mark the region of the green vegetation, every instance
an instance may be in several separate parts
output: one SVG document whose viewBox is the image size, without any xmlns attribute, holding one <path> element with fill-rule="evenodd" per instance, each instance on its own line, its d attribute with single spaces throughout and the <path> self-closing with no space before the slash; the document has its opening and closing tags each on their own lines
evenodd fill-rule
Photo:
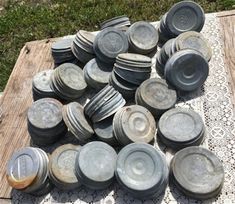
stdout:
<svg viewBox="0 0 235 204">
<path fill-rule="evenodd" d="M 99 29 L 99 23 L 106 19 L 119 15 L 125 14 L 129 16 L 132 21 L 142 20 L 157 21 L 161 15 L 165 13 L 175 1 L 173 0 L 101 0 L 61 0 L 57 1 L 51 0 L 46 1 L 8 1 L 0 11 L 0 90 L 3 90 L 21 49 L 27 41 L 37 40 L 41 39 L 61 36 L 69 34 L 75 34 L 78 29 L 96 30 Z M 204 8 L 205 12 L 212 12 L 231 9 L 235 3 L 235 0 L 199 0 L 198 3 Z"/>
</svg>

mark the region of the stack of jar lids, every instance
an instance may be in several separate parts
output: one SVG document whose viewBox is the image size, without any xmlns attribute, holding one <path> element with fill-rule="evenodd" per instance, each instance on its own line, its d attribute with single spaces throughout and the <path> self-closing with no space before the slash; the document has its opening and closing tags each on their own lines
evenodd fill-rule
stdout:
<svg viewBox="0 0 235 204">
<path fill-rule="evenodd" d="M 167 185 L 168 181 L 168 177 L 169 171 L 167 165 L 166 160 L 164 156 L 161 152 L 157 150 L 149 144 L 135 143 L 134 144 L 130 144 L 124 147 L 118 154 L 115 173 L 117 180 L 121 186 L 135 197 L 142 199 L 150 198 L 159 196 L 165 189 Z"/>
<path fill-rule="evenodd" d="M 84 109 L 85 113 L 93 122 L 97 122 L 105 119 L 114 114 L 118 110 L 125 105 L 126 102 L 122 95 L 112 87 L 108 85 L 105 87 L 94 96 L 86 105 Z"/>
<path fill-rule="evenodd" d="M 121 15 L 123 16 L 119 16 L 106 20 L 100 24 L 101 30 L 106 29 L 104 28 L 111 27 L 119 28 L 123 29 L 121 28 L 129 26 L 131 25 L 129 18 L 125 15 Z"/>
<path fill-rule="evenodd" d="M 164 44 L 166 41 L 174 37 L 175 37 L 184 32 L 191 31 L 195 31 L 200 32 L 204 25 L 205 19 L 205 15 L 203 10 L 201 6 L 198 4 L 192 1 L 182 1 L 173 5 L 168 12 L 164 15 L 160 21 L 160 25 L 158 30 L 159 32 L 159 37 L 160 45 Z"/>
<path fill-rule="evenodd" d="M 162 75 L 164 73 L 164 69 L 165 65 L 170 57 L 176 52 L 180 50 L 187 49 L 192 49 L 197 51 L 209 62 L 211 58 L 212 54 L 211 48 L 208 42 L 203 36 L 202 34 L 194 31 L 189 31 L 179 35 L 177 38 L 173 38 L 167 41 L 162 48 L 157 54 L 156 59 L 156 68 L 158 72 Z"/>
<path fill-rule="evenodd" d="M 224 171 L 223 166 L 219 158 L 210 151 L 204 148 L 200 147 L 189 147 L 181 150 L 177 152 L 171 161 L 171 176 L 172 180 L 178 189 L 186 195 L 193 198 L 198 199 L 207 199 L 215 197 L 218 195 L 222 188 L 224 180 Z"/>
<path fill-rule="evenodd" d="M 55 98 L 57 97 L 53 90 L 51 89 L 50 84 L 50 80 L 51 76 L 54 71 L 54 70 L 49 69 L 51 70 L 45 70 L 38 73 L 33 77 L 32 86 L 33 100 L 35 101 L 42 98 L 48 98 L 46 97 Z"/>
<path fill-rule="evenodd" d="M 209 72 L 209 66 L 207 61 L 198 51 L 190 49 L 185 49 L 177 52 L 168 60 L 165 66 L 165 76 L 168 82 L 172 85 L 178 90 L 183 91 L 192 91 L 197 89 L 202 86 L 206 79 L 207 79 Z"/>
<path fill-rule="evenodd" d="M 74 62 L 76 58 L 75 57 L 71 49 L 72 43 L 74 39 L 75 38 L 67 38 L 65 39 L 61 39 L 52 44 L 51 48 L 52 56 L 56 65 L 57 65 L 68 62 Z"/>
<path fill-rule="evenodd" d="M 93 129 L 92 128 L 88 122 L 85 117 L 83 108 L 79 103 L 75 102 L 71 102 L 63 107 L 63 117 L 64 121 L 67 126 L 69 131 L 81 142 L 84 142 L 88 140 L 94 133 Z"/>
<path fill-rule="evenodd" d="M 84 69 L 84 75 L 86 83 L 92 88 L 99 90 L 103 88 L 108 84 L 109 80 L 113 67 L 112 65 L 106 64 L 98 59 L 99 58 L 95 58 L 91 60 L 85 65 Z"/>
<path fill-rule="evenodd" d="M 157 47 L 158 40 L 159 38 L 158 33 L 154 26 L 147 22 L 143 21 L 138 21 L 140 22 L 136 22 L 129 27 L 127 31 L 127 33 L 129 44 L 129 50 L 132 52 L 142 54 L 149 54 L 154 51 L 156 51 Z"/>
<path fill-rule="evenodd" d="M 49 168 L 49 177 L 52 183 L 58 188 L 62 190 L 72 190 L 77 188 L 81 186 L 81 184 L 77 179 L 76 175 L 75 174 L 75 162 L 77 154 L 81 146 L 69 144 L 65 144 L 55 149 L 52 153 L 50 157 Z"/>
<path fill-rule="evenodd" d="M 212 56 L 212 51 L 210 46 L 208 42 L 201 33 L 193 31 L 189 31 L 181 34 L 176 38 L 174 42 L 174 46 L 176 50 L 191 49 L 196 50 L 201 53 L 204 58 L 209 62 Z"/>
<path fill-rule="evenodd" d="M 114 135 L 113 130 L 113 115 L 99 122 L 93 124 L 93 127 L 95 132 L 97 136 L 100 140 L 109 144 L 109 145 L 116 146 L 118 145 L 118 143 Z"/>
<path fill-rule="evenodd" d="M 64 63 L 56 68 L 51 77 L 51 87 L 53 90 L 58 96 L 60 98 L 63 100 L 70 101 L 79 98 L 84 92 L 87 86 L 86 82 L 85 81 L 83 72 L 81 68 L 76 65 L 69 63 Z"/>
<path fill-rule="evenodd" d="M 177 51 L 175 47 L 175 38 L 171 38 L 173 39 L 168 40 L 164 45 L 158 53 L 157 51 L 156 58 L 156 70 L 160 76 L 163 76 L 164 74 L 165 65 L 170 57 Z"/>
<path fill-rule="evenodd" d="M 106 143 L 95 141 L 96 142 L 91 142 L 83 146 L 79 151 L 76 158 L 75 167 L 75 173 L 77 177 L 79 182 L 91 189 L 97 190 L 107 188 L 113 182 L 114 178 L 114 171 L 115 171 L 117 155 L 114 149 Z"/>
<path fill-rule="evenodd" d="M 80 29 L 77 33 L 72 45 L 72 51 L 76 58 L 81 62 L 85 64 L 89 61 L 95 57 L 93 49 L 93 44 L 95 37 L 92 33 L 87 31 L 81 30 Z"/>
<path fill-rule="evenodd" d="M 36 144 L 40 146 L 43 146 L 55 143 L 60 137 L 65 135 L 67 131 L 67 129 L 63 120 L 62 115 L 62 105 L 58 100 L 50 98 L 44 98 L 34 102 L 30 108 L 29 108 L 27 116 L 28 124 L 28 131 L 34 144 Z"/>
<path fill-rule="evenodd" d="M 199 114 L 192 110 L 183 108 L 175 108 L 169 110 L 162 115 L 158 123 L 158 135 L 161 141 L 167 146 L 171 148 L 176 150 L 184 148 L 189 146 L 193 146 L 200 145 L 204 138 L 205 131 L 205 127 L 202 119 Z"/>
<path fill-rule="evenodd" d="M 175 90 L 169 87 L 165 80 L 162 79 L 152 78 L 143 82 L 137 90 L 136 92 L 135 99 L 136 104 L 143 106 L 149 110 L 156 119 L 160 116 L 166 111 L 171 108 L 176 104 L 177 98 L 177 94 Z"/>
<path fill-rule="evenodd" d="M 126 145 L 133 142 L 141 142 L 148 143 L 152 141 L 154 139 L 156 131 L 156 123 L 154 118 L 150 112 L 144 107 L 137 105 L 132 105 L 130 106 L 126 106 L 121 109 L 118 110 L 113 119 L 113 128 L 114 134 L 116 138 L 121 145 Z"/>
<path fill-rule="evenodd" d="M 124 32 L 112 27 L 108 28 L 106 28 L 98 33 L 95 39 L 93 47 L 95 53 L 98 58 L 103 62 L 112 64 L 114 63 L 116 58 L 120 53 L 124 53 L 128 51 L 128 42 L 127 37 Z"/>
<path fill-rule="evenodd" d="M 8 162 L 7 166 L 7 170 L 6 174 L 9 185 L 16 189 L 33 195 L 40 196 L 49 193 L 52 188 L 52 186 L 48 178 L 48 164 L 49 160 L 47 154 L 42 150 L 38 148 L 27 147 L 14 152 L 13 154 Z"/>
<path fill-rule="evenodd" d="M 124 98 L 128 99 L 133 97 L 137 88 L 142 82 L 150 77 L 151 73 L 151 58 L 148 57 L 143 55 L 130 53 L 122 53 L 124 54 L 119 54 L 116 59 L 116 63 L 114 65 L 114 69 L 112 74 L 110 78 L 110 84 L 124 96 Z"/>
</svg>

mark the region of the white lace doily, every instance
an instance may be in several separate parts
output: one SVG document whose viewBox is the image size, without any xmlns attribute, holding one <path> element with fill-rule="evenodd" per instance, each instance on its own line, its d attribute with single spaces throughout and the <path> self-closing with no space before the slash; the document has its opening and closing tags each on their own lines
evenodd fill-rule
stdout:
<svg viewBox="0 0 235 204">
<path fill-rule="evenodd" d="M 147 204 L 160 203 L 173 204 L 180 203 L 184 204 L 201 203 L 224 203 L 229 204 L 235 203 L 235 195 L 234 193 L 235 183 L 235 127 L 234 112 L 231 99 L 231 90 L 228 83 L 227 71 L 226 71 L 223 60 L 223 48 L 221 41 L 219 29 L 220 29 L 218 20 L 214 14 L 208 14 L 206 17 L 206 23 L 202 32 L 209 41 L 213 50 L 213 56 L 210 63 L 210 74 L 203 88 L 187 96 L 180 96 L 178 106 L 182 106 L 191 108 L 197 111 L 202 117 L 206 125 L 207 134 L 206 139 L 203 145 L 207 146 L 212 151 L 220 158 L 223 163 L 225 171 L 225 183 L 221 193 L 217 198 L 205 201 L 199 201 L 187 198 L 180 193 L 175 187 L 171 185 L 166 189 L 165 194 L 155 199 L 143 201 L 134 199 L 130 194 L 122 190 L 120 186 L 116 183 L 115 183 L 107 189 L 102 191 L 93 191 L 83 187 L 77 190 L 65 192 L 61 191 L 56 188 L 52 190 L 50 194 L 40 197 L 35 197 L 16 191 L 11 192 L 13 196 L 12 199 L 13 203 L 68 203 L 72 203 L 79 204 L 88 203 L 111 204 L 115 203 L 120 204 L 137 204 L 142 203 Z M 171 153 L 166 152 L 167 159 L 171 157 Z"/>
</svg>

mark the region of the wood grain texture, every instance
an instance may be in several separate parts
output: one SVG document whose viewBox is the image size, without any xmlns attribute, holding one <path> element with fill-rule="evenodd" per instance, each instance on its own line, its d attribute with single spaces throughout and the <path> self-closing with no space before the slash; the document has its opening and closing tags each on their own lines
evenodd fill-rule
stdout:
<svg viewBox="0 0 235 204">
<path fill-rule="evenodd" d="M 217 13 L 217 17 L 222 17 L 231 16 L 235 15 L 235 10 L 231 10 L 227 11 L 222 11 Z"/>
<path fill-rule="evenodd" d="M 28 108 L 32 102 L 32 95 L 31 91 L 32 77 L 39 71 L 53 67 L 53 62 L 50 51 L 51 43 L 54 40 L 45 40 L 41 41 L 37 41 L 26 43 L 26 44 L 21 51 L 18 59 L 12 72 L 0 101 L 0 162 L 0 198 L 11 198 L 11 188 L 8 184 L 6 180 L 6 167 L 7 161 L 15 150 L 22 148 L 29 144 L 29 136 L 27 130 L 27 122 L 26 117 Z"/>
<path fill-rule="evenodd" d="M 221 39 L 223 44 L 224 50 L 224 58 L 225 68 L 227 69 L 229 81 L 230 86 L 231 86 L 233 98 L 233 105 L 235 108 L 235 11 L 233 12 L 234 14 L 233 15 L 221 16 L 219 16 L 219 18 L 221 29 Z"/>
</svg>

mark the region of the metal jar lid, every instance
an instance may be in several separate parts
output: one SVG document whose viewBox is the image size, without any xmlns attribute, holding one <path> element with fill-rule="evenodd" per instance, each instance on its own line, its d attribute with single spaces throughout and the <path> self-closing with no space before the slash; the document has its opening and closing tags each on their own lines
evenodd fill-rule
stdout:
<svg viewBox="0 0 235 204">
<path fill-rule="evenodd" d="M 224 171 L 223 166 L 218 157 L 208 150 L 204 148 L 200 147 L 188 147 L 183 149 L 176 153 L 171 162 L 171 172 L 173 180 L 176 185 L 182 192 L 188 196 L 198 199 L 208 199 L 216 196 L 220 192 L 223 185 L 224 179 Z"/>
<path fill-rule="evenodd" d="M 117 155 L 115 151 L 112 147 L 105 143 L 95 141 L 97 142 L 92 142 L 88 143 L 82 147 L 77 156 L 76 161 L 76 166 L 75 168 L 77 173 L 78 179 L 82 181 L 84 185 L 88 186 L 89 188 L 96 189 L 96 190 L 105 188 L 111 184 L 114 178 L 114 172 L 116 164 L 116 161 Z"/>
<path fill-rule="evenodd" d="M 62 188 L 62 190 L 69 190 L 77 188 L 81 186 L 81 183 L 79 183 L 76 176 L 74 172 L 75 164 L 75 160 L 78 152 L 81 146 L 69 144 L 65 144 L 55 149 L 52 153 L 50 157 L 50 165 L 49 163 L 50 170 L 51 180 L 58 188 Z M 57 180 L 58 180 L 61 185 L 57 185 Z M 55 181 L 55 182 L 52 181 L 56 180 Z"/>
<path fill-rule="evenodd" d="M 177 36 L 182 33 L 188 31 L 196 31 L 200 32 L 204 24 L 205 20 L 205 15 L 203 10 L 202 7 L 198 4 L 192 1 L 182 1 L 173 5 L 168 12 L 166 16 L 166 25 L 168 29 L 173 35 Z"/>
<path fill-rule="evenodd" d="M 202 134 L 204 134 L 204 124 L 202 119 L 199 114 L 192 110 L 183 108 L 175 108 L 169 110 L 162 115 L 158 123 L 158 132 L 163 140 L 162 139 L 163 143 L 166 139 L 168 142 L 166 143 L 171 145 L 169 146 L 173 148 L 176 147 L 180 147 L 181 143 L 183 148 L 184 147 L 188 144 L 188 145 L 192 145 L 197 142 L 198 139 L 202 137 Z"/>
<path fill-rule="evenodd" d="M 136 93 L 136 103 L 145 107 L 156 117 L 160 116 L 162 113 L 171 108 L 176 104 L 177 99 L 177 95 L 176 91 L 169 86 L 164 79 L 151 78 L 143 82 L 138 89 Z"/>
<path fill-rule="evenodd" d="M 126 146 L 119 152 L 117 159 L 117 163 L 115 173 L 117 180 L 124 189 L 131 193 L 134 197 L 141 198 L 150 198 L 158 195 L 164 191 L 166 187 L 168 178 L 168 169 L 166 161 L 162 153 L 161 153 L 148 144 L 137 143 L 133 143 Z"/>
<path fill-rule="evenodd" d="M 207 61 L 198 51 L 190 49 L 184 49 L 186 50 L 181 50 L 175 53 L 167 62 L 165 68 L 165 76 L 168 81 L 179 90 L 184 91 L 192 91 L 202 86 L 205 81 L 206 80 L 209 73 L 209 66 Z"/>
</svg>

